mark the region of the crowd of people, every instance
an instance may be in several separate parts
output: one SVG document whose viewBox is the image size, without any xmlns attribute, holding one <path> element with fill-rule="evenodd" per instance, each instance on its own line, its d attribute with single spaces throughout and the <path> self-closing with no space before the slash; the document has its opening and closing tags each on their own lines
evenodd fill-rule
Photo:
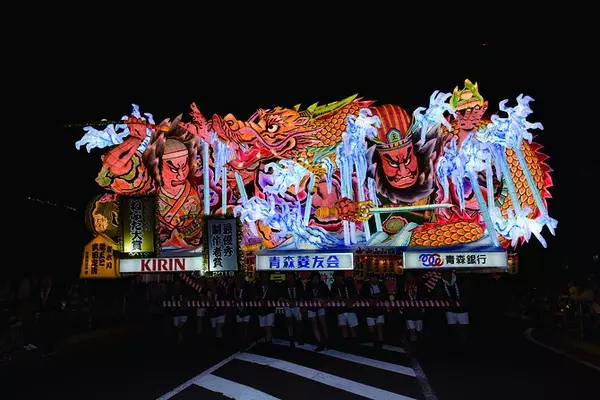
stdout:
<svg viewBox="0 0 600 400">
<path fill-rule="evenodd" d="M 0 283 L 0 361 L 7 361 L 13 359 L 15 354 L 23 351 L 28 352 L 34 351 L 45 357 L 50 357 L 56 354 L 61 337 L 69 331 L 69 333 L 82 332 L 89 328 L 90 304 L 90 298 L 84 292 L 79 282 L 74 280 L 67 283 L 61 279 L 55 279 L 51 273 L 41 273 L 31 272 L 15 277 L 4 277 Z"/>
<path fill-rule="evenodd" d="M 108 290 L 112 296 L 106 307 L 107 315 L 125 313 L 125 321 L 143 317 L 150 322 L 149 332 L 164 332 L 167 324 L 174 333 L 175 343 L 182 343 L 188 331 L 193 331 L 196 335 L 212 337 L 219 345 L 235 336 L 240 347 L 260 336 L 269 344 L 275 335 L 286 338 L 292 347 L 307 340 L 314 342 L 317 350 L 322 350 L 335 341 L 336 346 L 352 345 L 366 338 L 381 348 L 384 342 L 395 342 L 405 338 L 413 344 L 419 342 L 425 328 L 435 330 L 434 321 L 442 325 L 442 317 L 458 343 L 466 343 L 471 314 L 500 313 L 510 305 L 508 280 L 487 280 L 493 285 L 480 285 L 486 281 L 447 271 L 440 272 L 406 271 L 394 278 L 371 275 L 359 283 L 339 270 L 334 275 L 333 282 L 326 283 L 320 273 L 315 271 L 309 276 L 288 271 L 283 281 L 273 280 L 269 273 L 261 273 L 253 283 L 240 274 L 233 277 L 209 276 L 194 278 L 194 286 L 180 275 L 162 275 L 161 279 L 148 281 L 132 278 L 125 282 L 98 282 L 98 289 Z M 15 279 L 3 279 L 0 283 L 0 360 L 11 359 L 15 352 L 35 350 L 45 358 L 56 353 L 61 336 L 83 331 L 92 327 L 91 306 L 93 302 L 97 321 L 100 308 L 99 291 L 94 297 L 75 280 L 68 284 L 55 281 L 51 274 L 28 273 Z M 558 302 L 547 301 L 529 310 L 542 320 L 545 314 L 554 325 L 584 318 L 582 326 L 597 338 L 600 324 L 600 296 L 597 277 L 592 276 L 578 284 L 569 282 Z M 354 306 L 356 300 L 375 302 L 388 299 L 409 300 L 449 299 L 459 301 L 460 307 L 427 309 L 411 307 Z M 265 303 L 248 307 L 241 306 L 223 307 L 214 303 L 220 300 L 245 301 L 286 301 L 287 307 L 273 307 Z M 347 303 L 342 307 L 304 306 L 298 302 L 334 300 Z M 214 306 L 186 307 L 187 300 L 202 300 Z M 469 297 L 476 297 L 477 301 L 469 303 Z M 557 312 L 565 318 L 556 318 Z M 504 283 L 497 287 L 493 282 Z M 106 289 L 110 283 L 117 285 Z"/>
<path fill-rule="evenodd" d="M 572 279 L 568 281 L 566 289 L 559 295 L 558 309 L 558 314 L 564 317 L 562 322 L 561 327 L 568 329 L 569 322 L 575 322 L 579 327 L 580 333 L 584 336 L 598 337 L 600 330 L 600 291 L 597 277 L 594 275 L 590 275 L 582 282 L 577 282 Z"/>
<path fill-rule="evenodd" d="M 529 321 L 531 325 L 537 328 L 551 331 L 576 333 L 579 337 L 594 339 L 600 337 L 600 293 L 597 274 L 591 273 L 576 279 L 564 276 L 556 280 L 554 285 L 545 287 L 536 285 L 532 287 L 523 287 L 511 291 L 510 299 L 506 300 L 509 310 L 506 315 Z"/>
<path fill-rule="evenodd" d="M 0 335 L 0 350 L 3 360 L 10 358 L 14 348 L 20 348 L 27 351 L 40 349 L 45 356 L 51 356 L 55 354 L 56 348 L 56 341 L 60 326 L 55 323 L 57 312 L 66 308 L 67 294 L 56 288 L 51 274 L 45 274 L 39 279 L 34 273 L 21 279 L 16 287 L 12 287 L 10 279 L 5 280 L 0 291 L 0 305 L 2 312 Z"/>
<path fill-rule="evenodd" d="M 461 307 L 453 307 L 444 310 L 447 323 L 456 331 L 457 338 L 466 343 L 469 315 L 467 302 L 468 290 L 452 271 L 447 271 L 425 279 L 410 272 L 396 278 L 396 293 L 391 294 L 378 275 L 370 275 L 358 289 L 353 279 L 347 278 L 342 271 L 336 272 L 330 286 L 323 281 L 320 273 L 315 270 L 305 282 L 296 273 L 288 271 L 283 282 L 272 281 L 269 273 L 261 273 L 255 283 L 248 282 L 240 273 L 230 280 L 214 277 L 202 277 L 197 280 L 198 288 L 194 290 L 179 279 L 164 287 L 156 283 L 148 287 L 149 312 L 157 323 L 165 313 L 171 316 L 178 343 L 183 341 L 185 328 L 190 320 L 194 317 L 198 336 L 207 333 L 205 327 L 210 326 L 210 333 L 217 343 L 223 343 L 226 321 L 232 321 L 241 347 L 248 343 L 249 326 L 257 322 L 264 340 L 268 345 L 272 342 L 277 310 L 265 301 L 283 300 L 289 305 L 281 309 L 285 327 L 281 333 L 286 335 L 292 348 L 296 343 L 303 344 L 306 337 L 315 342 L 317 351 L 323 351 L 331 339 L 330 325 L 333 321 L 337 325 L 336 344 L 351 346 L 359 341 L 359 326 L 364 324 L 374 346 L 381 348 L 384 342 L 384 326 L 390 313 L 399 313 L 404 321 L 408 339 L 413 343 L 417 342 L 423 330 L 424 308 L 390 308 L 375 305 L 377 301 L 394 299 L 401 300 L 446 299 L 459 301 Z M 263 302 L 260 307 L 223 307 L 218 304 L 218 300 L 251 301 Z M 299 306 L 303 300 L 324 302 L 330 299 L 347 303 L 342 307 Z M 203 300 L 214 306 L 191 308 L 186 306 L 186 300 Z M 353 306 L 356 299 L 371 302 L 371 306 L 363 307 Z"/>
</svg>

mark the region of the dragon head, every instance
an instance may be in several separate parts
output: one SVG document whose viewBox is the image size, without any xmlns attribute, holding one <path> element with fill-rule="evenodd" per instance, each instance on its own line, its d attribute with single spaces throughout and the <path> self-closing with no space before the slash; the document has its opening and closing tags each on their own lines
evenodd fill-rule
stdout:
<svg viewBox="0 0 600 400">
<path fill-rule="evenodd" d="M 306 145 L 312 141 L 305 136 L 316 131 L 316 129 L 309 129 L 307 125 L 310 118 L 293 109 L 280 107 L 269 110 L 260 109 L 246 122 L 236 119 L 231 113 L 222 119 L 218 116 L 213 116 L 213 126 L 218 134 L 231 142 L 237 143 L 242 149 L 252 147 L 257 144 L 271 150 L 274 154 L 282 155 L 302 144 Z"/>
</svg>

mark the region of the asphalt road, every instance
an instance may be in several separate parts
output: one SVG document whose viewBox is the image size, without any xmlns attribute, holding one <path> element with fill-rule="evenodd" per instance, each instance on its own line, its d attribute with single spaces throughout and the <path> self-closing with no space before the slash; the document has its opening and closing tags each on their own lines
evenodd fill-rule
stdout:
<svg viewBox="0 0 600 400">
<path fill-rule="evenodd" d="M 600 375 L 597 371 L 530 343 L 523 336 L 524 327 L 504 321 L 481 328 L 473 327 L 470 345 L 460 350 L 443 337 L 430 338 L 423 342 L 413 359 L 396 346 L 379 351 L 363 345 L 350 349 L 333 349 L 323 353 L 315 353 L 309 344 L 290 351 L 286 342 L 279 342 L 268 348 L 262 343 L 240 352 L 234 348 L 218 348 L 211 342 L 189 341 L 187 345 L 178 347 L 169 341 L 150 338 L 145 330 L 139 330 L 124 338 L 99 341 L 65 351 L 50 359 L 33 358 L 28 361 L 0 366 L 0 397 L 8 399 L 52 398 L 71 399 L 155 399 L 164 395 L 173 399 L 274 398 L 294 399 L 369 398 L 468 399 L 562 399 L 596 394 Z"/>
</svg>

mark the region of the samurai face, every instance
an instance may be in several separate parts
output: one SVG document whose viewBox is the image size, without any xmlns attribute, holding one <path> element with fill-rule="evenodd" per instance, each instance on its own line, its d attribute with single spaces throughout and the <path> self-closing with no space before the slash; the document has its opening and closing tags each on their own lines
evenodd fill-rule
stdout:
<svg viewBox="0 0 600 400">
<path fill-rule="evenodd" d="M 381 160 L 381 166 L 388 181 L 393 187 L 401 189 L 411 187 L 416 183 L 419 172 L 417 158 L 414 153 L 413 143 L 409 143 L 405 146 L 394 149 L 382 151 L 378 150 Z"/>
<path fill-rule="evenodd" d="M 177 194 L 185 184 L 188 173 L 188 154 L 186 149 L 181 155 L 171 158 L 163 158 L 162 163 L 162 169 L 163 189 L 168 193 L 173 194 Z"/>
</svg>

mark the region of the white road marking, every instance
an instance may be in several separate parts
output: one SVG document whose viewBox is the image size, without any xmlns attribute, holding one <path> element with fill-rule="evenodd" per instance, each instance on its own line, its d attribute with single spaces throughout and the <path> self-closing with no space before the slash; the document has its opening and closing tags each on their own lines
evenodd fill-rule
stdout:
<svg viewBox="0 0 600 400">
<path fill-rule="evenodd" d="M 325 350 L 318 353 L 343 360 L 352 362 L 364 365 L 410 376 L 416 377 L 416 373 L 412 368 L 404 366 L 381 361 L 369 358 L 351 354 L 334 350 Z M 318 347 L 310 344 L 305 344 L 303 345 L 297 345 L 297 347 L 305 350 L 314 351 Z M 273 344 L 284 346 L 289 346 L 289 342 L 284 340 L 274 339 Z"/>
<path fill-rule="evenodd" d="M 248 386 L 210 374 L 194 379 L 194 384 L 215 392 L 220 393 L 227 397 L 238 400 L 280 400 L 277 398 Z"/>
<path fill-rule="evenodd" d="M 249 353 L 237 353 L 234 358 L 244 361 L 254 363 L 271 367 L 303 377 L 335 388 L 359 395 L 372 399 L 401 399 L 408 400 L 412 398 L 356 382 L 317 370 L 309 368 L 285 361 Z"/>
<path fill-rule="evenodd" d="M 210 374 L 223 366 L 235 358 L 239 352 L 223 360 L 209 368 L 200 374 L 190 379 L 169 392 L 165 394 L 156 400 L 166 400 L 174 396 L 180 392 L 184 390 L 193 384 L 195 380 Z M 246 350 L 248 350 L 253 347 L 256 343 L 252 343 Z"/>
</svg>

